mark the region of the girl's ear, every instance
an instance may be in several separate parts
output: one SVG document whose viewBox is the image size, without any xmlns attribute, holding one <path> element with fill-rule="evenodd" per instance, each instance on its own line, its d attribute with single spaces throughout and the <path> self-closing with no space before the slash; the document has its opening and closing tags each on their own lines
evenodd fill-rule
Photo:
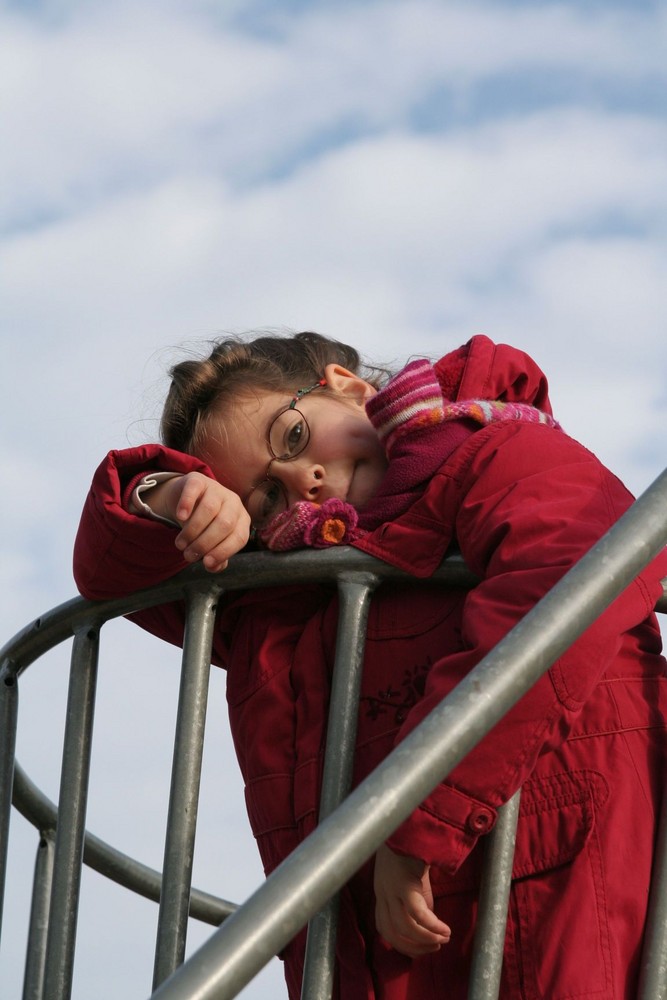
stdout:
<svg viewBox="0 0 667 1000">
<path fill-rule="evenodd" d="M 366 400 L 377 393 L 377 389 L 359 376 L 338 364 L 331 363 L 326 366 L 324 372 L 324 377 L 328 386 L 337 394 L 363 405 Z"/>
</svg>

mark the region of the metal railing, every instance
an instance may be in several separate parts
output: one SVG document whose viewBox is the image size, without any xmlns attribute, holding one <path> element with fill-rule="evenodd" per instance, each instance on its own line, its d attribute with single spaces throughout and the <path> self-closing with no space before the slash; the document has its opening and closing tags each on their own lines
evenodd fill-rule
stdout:
<svg viewBox="0 0 667 1000">
<path fill-rule="evenodd" d="M 224 1000 L 235 996 L 310 919 L 303 995 L 310 1000 L 324 1000 L 331 994 L 336 922 L 336 893 L 373 852 L 622 591 L 667 542 L 667 471 L 606 535 L 361 785 L 349 794 L 366 616 L 373 591 L 386 580 L 410 580 L 403 573 L 351 549 L 276 554 L 260 553 L 237 555 L 223 575 L 213 577 L 195 568 L 155 588 L 109 602 L 91 602 L 75 598 L 29 625 L 0 651 L 0 892 L 4 887 L 11 802 L 40 830 L 23 1000 L 68 1000 L 71 990 L 81 869 L 83 862 L 130 889 L 160 902 L 152 995 L 160 1000 Z M 318 827 L 242 907 L 190 888 L 212 637 L 217 602 L 222 592 L 281 584 L 329 581 L 338 580 L 340 611 L 327 744 L 336 748 L 326 759 Z M 126 856 L 84 831 L 100 627 L 109 619 L 182 598 L 188 603 L 163 875 Z M 66 639 L 73 639 L 67 716 L 58 810 L 35 786 L 15 761 L 19 676 L 40 656 Z M 490 1000 L 498 994 L 518 795 L 503 808 L 488 842 L 470 994 L 474 1000 Z M 663 1000 L 667 995 L 667 821 L 659 837 L 642 971 L 640 1000 Z M 189 961 L 183 964 L 188 914 L 220 927 Z M 437 581 L 448 586 L 473 586 L 475 581 L 459 559 L 450 558 L 439 571 Z M 667 597 L 657 607 L 667 612 Z"/>
</svg>

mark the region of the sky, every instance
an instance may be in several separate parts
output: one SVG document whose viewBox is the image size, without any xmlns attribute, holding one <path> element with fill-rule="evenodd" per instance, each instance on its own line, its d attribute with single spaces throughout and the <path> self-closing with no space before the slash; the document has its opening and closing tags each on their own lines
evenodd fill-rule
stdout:
<svg viewBox="0 0 667 1000">
<path fill-rule="evenodd" d="M 667 10 L 650 0 L 573 0 L 561 2 L 430 0 L 160 0 L 0 0 L 0 327 L 2 338 L 0 449 L 2 643 L 39 614 L 75 595 L 70 553 L 91 475 L 107 451 L 155 439 L 169 365 L 216 336 L 247 331 L 314 329 L 355 345 L 367 358 L 396 367 L 413 355 L 437 357 L 479 333 L 528 351 L 548 373 L 555 414 L 567 431 L 591 448 L 638 494 L 665 467 L 667 412 L 667 185 L 666 76 Z M 104 627 L 88 828 L 156 869 L 161 866 L 179 655 L 124 621 Z M 223 672 L 213 671 L 194 876 L 196 885 L 239 902 L 262 881 L 227 730 Z M 149 995 L 157 908 L 85 874 L 73 995 L 76 1000 L 139 1000 Z M 18 759 L 47 794 L 56 799 L 69 650 L 60 650 L 31 667 L 22 680 Z M 17 815 L 13 820 L 0 989 L 7 998 L 20 996 L 36 832 Z M 241 993 L 245 1000 L 278 1000 L 286 995 L 277 961 Z M 189 952 L 210 932 L 193 924 Z"/>
</svg>

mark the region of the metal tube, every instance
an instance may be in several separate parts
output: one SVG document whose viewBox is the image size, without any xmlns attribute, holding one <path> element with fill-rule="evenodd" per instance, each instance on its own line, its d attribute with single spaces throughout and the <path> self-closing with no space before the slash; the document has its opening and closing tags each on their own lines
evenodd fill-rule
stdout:
<svg viewBox="0 0 667 1000">
<path fill-rule="evenodd" d="M 123 887 L 155 902 L 160 900 L 162 877 L 160 873 L 112 847 L 91 833 L 86 833 L 84 844 L 84 864 Z M 57 818 L 57 808 L 34 784 L 16 761 L 15 768 L 13 799 L 15 808 L 39 830 L 55 829 Z M 237 904 L 193 888 L 190 903 L 190 916 L 203 922 L 218 926 L 237 908 Z"/>
<path fill-rule="evenodd" d="M 98 602 L 74 598 L 48 611 L 19 631 L 0 651 L 0 684 L 7 685 L 8 691 L 0 688 L 3 704 L 0 712 L 9 713 L 1 728 L 2 765 L 5 769 L 0 776 L 6 803 L 0 826 L 0 845 L 7 836 L 12 796 L 14 806 L 39 830 L 55 828 L 58 810 L 15 761 L 13 787 L 11 778 L 16 726 L 17 679 L 20 673 L 55 646 L 82 630 L 99 627 L 106 621 L 137 610 L 184 598 L 193 593 L 219 592 L 220 584 L 200 566 L 194 565 L 166 582 L 120 598 Z M 400 580 L 407 584 L 423 585 L 404 572 L 352 548 L 341 547 L 317 551 L 298 551 L 280 554 L 263 552 L 241 554 L 234 557 L 224 575 L 224 591 L 246 590 L 250 582 L 257 588 L 282 584 L 286 582 L 305 583 L 327 582 L 344 572 L 367 573 L 385 580 Z M 115 882 L 152 900 L 159 901 L 162 878 L 161 874 L 122 853 L 88 832 L 84 844 L 84 863 Z M 217 926 L 236 908 L 236 904 L 193 888 L 190 901 L 190 916 Z M 470 587 L 477 580 L 466 568 L 459 555 L 452 554 L 431 578 L 444 585 Z"/>
<path fill-rule="evenodd" d="M 339 616 L 328 723 L 319 817 L 320 822 L 333 812 L 349 792 L 352 781 L 358 717 L 359 698 L 363 668 L 366 637 L 366 627 L 372 592 L 380 580 L 374 575 L 350 573 L 341 575 L 338 580 Z M 303 1000 L 330 1000 L 333 988 L 338 912 L 338 895 L 332 897 L 321 911 L 312 918 L 309 924 L 301 995 Z"/>
<path fill-rule="evenodd" d="M 45 1000 L 68 1000 L 71 992 L 79 898 L 93 724 L 99 643 L 99 632 L 90 628 L 75 635 L 72 653 L 60 788 L 59 806 L 45 971 Z"/>
<path fill-rule="evenodd" d="M 8 854 L 9 833 L 13 788 L 14 765 L 18 708 L 18 683 L 15 675 L 4 669 L 0 675 L 0 935 L 2 927 L 2 916 Z"/>
<path fill-rule="evenodd" d="M 154 995 L 162 1000 L 230 1000 L 281 949 L 333 893 L 337 891 L 386 838 L 530 688 L 548 668 L 608 606 L 667 542 L 667 475 L 666 471 L 583 559 L 510 632 L 344 802 L 274 872 L 265 883 Z"/>
<path fill-rule="evenodd" d="M 663 794 L 663 799 L 654 860 L 646 928 L 642 956 L 638 994 L 638 1000 L 666 1000 L 667 996 L 667 789 Z"/>
<path fill-rule="evenodd" d="M 53 831 L 40 836 L 36 857 L 28 941 L 27 946 L 23 993 L 23 1000 L 42 1000 L 43 995 L 51 887 L 52 883 L 55 849 Z"/>
<path fill-rule="evenodd" d="M 158 922 L 153 985 L 154 989 L 182 963 L 185 951 L 201 771 L 213 632 L 219 589 L 212 593 L 194 593 L 188 605 L 183 651 L 181 681 L 175 738 L 162 884 Z"/>
<path fill-rule="evenodd" d="M 469 1000 L 497 1000 L 500 988 L 507 917 L 520 798 L 520 790 L 499 810 L 495 827 L 485 839 L 485 858 L 478 907 L 469 990 Z"/>
<path fill-rule="evenodd" d="M 208 573 L 201 564 L 196 564 L 160 584 L 114 599 L 95 601 L 74 598 L 47 612 L 21 630 L 0 649 L 0 662 L 3 670 L 16 675 L 58 643 L 70 639 L 79 630 L 90 627 L 100 627 L 105 621 L 144 609 L 182 599 L 197 590 L 209 593 L 220 589 L 219 578 Z M 360 570 L 379 575 L 381 579 L 423 586 L 425 582 L 356 549 L 343 546 L 317 550 L 300 550 L 286 553 L 260 552 L 241 553 L 233 557 L 224 573 L 224 592 L 285 585 L 330 582 L 339 573 Z M 478 580 L 464 565 L 459 554 L 449 556 L 429 580 L 456 587 L 473 587 Z M 662 599 L 667 611 L 667 596 Z"/>
</svg>

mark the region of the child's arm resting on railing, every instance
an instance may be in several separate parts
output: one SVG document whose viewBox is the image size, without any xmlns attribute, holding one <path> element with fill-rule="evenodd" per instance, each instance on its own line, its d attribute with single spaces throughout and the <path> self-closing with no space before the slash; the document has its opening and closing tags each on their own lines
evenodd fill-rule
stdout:
<svg viewBox="0 0 667 1000">
<path fill-rule="evenodd" d="M 212 563 L 222 566 L 228 557 L 246 545 L 249 527 L 248 518 L 238 498 L 215 481 L 208 466 L 193 457 L 156 445 L 146 445 L 110 453 L 97 469 L 84 507 L 74 549 L 74 576 L 81 593 L 91 599 L 112 598 L 159 583 L 185 568 L 193 557 L 212 556 Z M 162 483 L 148 492 L 152 509 L 167 520 L 178 520 L 182 528 L 132 512 L 130 497 L 135 486 L 147 474 L 162 471 L 176 473 L 178 477 Z M 184 516 L 171 508 L 175 503 Z"/>
<path fill-rule="evenodd" d="M 207 571 L 217 572 L 226 568 L 229 558 L 244 548 L 248 541 L 250 532 L 250 519 L 238 495 L 203 473 L 195 471 L 170 478 L 158 483 L 143 494 L 143 499 L 154 515 L 181 528 L 174 540 L 175 545 L 189 564 L 201 560 Z"/>
</svg>

